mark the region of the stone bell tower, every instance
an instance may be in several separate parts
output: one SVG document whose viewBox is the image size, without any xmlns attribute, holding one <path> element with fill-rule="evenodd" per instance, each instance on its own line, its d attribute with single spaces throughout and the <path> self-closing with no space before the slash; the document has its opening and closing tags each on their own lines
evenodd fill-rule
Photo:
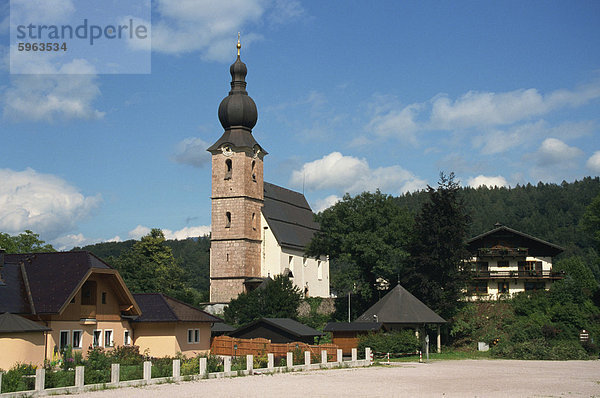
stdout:
<svg viewBox="0 0 600 398">
<path fill-rule="evenodd" d="M 232 78 L 230 94 L 221 101 L 218 112 L 219 120 L 225 131 L 221 137 L 207 150 L 212 154 L 212 194 L 210 272 L 210 301 L 214 303 L 227 303 L 241 293 L 246 291 L 245 281 L 261 276 L 261 210 L 263 206 L 263 157 L 267 154 L 252 136 L 252 129 L 256 124 L 258 117 L 256 105 L 246 90 L 247 67 L 240 59 L 240 42 L 238 36 L 237 51 L 237 60 L 229 67 Z"/>
</svg>

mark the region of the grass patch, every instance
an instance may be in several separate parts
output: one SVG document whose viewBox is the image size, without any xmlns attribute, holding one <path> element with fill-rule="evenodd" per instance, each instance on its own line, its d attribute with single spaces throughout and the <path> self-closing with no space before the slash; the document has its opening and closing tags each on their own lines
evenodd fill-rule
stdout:
<svg viewBox="0 0 600 398">
<path fill-rule="evenodd" d="M 429 357 L 429 361 L 450 360 L 481 359 L 488 359 L 492 358 L 489 351 L 485 352 L 481 351 L 460 351 L 448 349 L 449 350 L 442 350 L 442 353 L 434 353 L 430 352 Z M 390 362 L 419 362 L 419 355 L 413 355 L 397 358 L 390 358 Z M 384 358 L 382 359 L 377 359 L 376 362 L 385 362 L 388 360 Z M 425 354 L 423 354 L 423 361 L 427 360 Z"/>
</svg>

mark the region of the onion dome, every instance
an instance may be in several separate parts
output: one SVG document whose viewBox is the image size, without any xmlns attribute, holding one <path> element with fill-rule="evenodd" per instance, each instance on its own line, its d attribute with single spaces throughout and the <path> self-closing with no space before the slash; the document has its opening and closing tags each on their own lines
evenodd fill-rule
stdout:
<svg viewBox="0 0 600 398">
<path fill-rule="evenodd" d="M 258 114 L 256 104 L 248 94 L 246 90 L 246 85 L 245 78 L 247 74 L 247 68 L 240 58 L 240 51 L 241 45 L 238 36 L 238 41 L 237 46 L 238 52 L 236 61 L 230 67 L 230 73 L 232 77 L 231 86 L 231 90 L 228 96 L 221 101 L 218 112 L 218 116 L 221 124 L 225 130 L 233 128 L 241 128 L 251 131 L 256 124 L 258 118 Z"/>
</svg>

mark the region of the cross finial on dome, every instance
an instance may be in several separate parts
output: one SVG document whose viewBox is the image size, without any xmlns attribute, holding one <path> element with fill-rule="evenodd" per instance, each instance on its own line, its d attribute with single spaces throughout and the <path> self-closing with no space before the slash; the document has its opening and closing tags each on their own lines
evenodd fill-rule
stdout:
<svg viewBox="0 0 600 398">
<path fill-rule="evenodd" d="M 238 32 L 237 50 L 237 55 L 239 58 L 240 54 L 241 45 L 240 40 L 240 32 Z"/>
</svg>

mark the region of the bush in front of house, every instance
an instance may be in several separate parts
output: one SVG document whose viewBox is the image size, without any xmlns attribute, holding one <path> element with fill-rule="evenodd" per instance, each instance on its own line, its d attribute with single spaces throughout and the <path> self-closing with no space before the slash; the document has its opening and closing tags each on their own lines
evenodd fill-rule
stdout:
<svg viewBox="0 0 600 398">
<path fill-rule="evenodd" d="M 419 339 L 416 336 L 414 331 L 410 329 L 400 331 L 384 332 L 371 333 L 359 337 L 358 352 L 364 352 L 366 347 L 370 347 L 373 352 L 396 354 L 404 354 L 415 353 L 420 347 Z"/>
<path fill-rule="evenodd" d="M 36 369 L 35 365 L 17 363 L 2 376 L 1 393 L 20 391 L 33 390 L 35 385 L 35 379 L 32 377 L 23 377 L 28 376 L 35 375 Z"/>
</svg>

